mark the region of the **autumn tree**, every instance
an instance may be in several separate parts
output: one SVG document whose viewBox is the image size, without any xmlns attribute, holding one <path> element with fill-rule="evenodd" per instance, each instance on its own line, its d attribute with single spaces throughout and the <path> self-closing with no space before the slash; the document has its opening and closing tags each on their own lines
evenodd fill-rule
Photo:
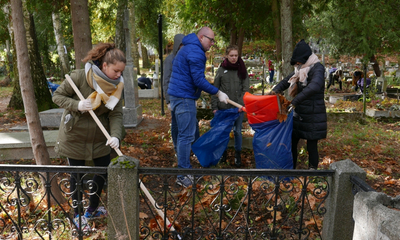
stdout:
<svg viewBox="0 0 400 240">
<path fill-rule="evenodd" d="M 39 111 L 43 111 L 55 107 L 55 105 L 52 101 L 50 92 L 47 85 L 47 81 L 42 64 L 42 58 L 39 52 L 38 43 L 33 15 L 29 10 L 27 6 L 23 4 L 24 8 L 24 13 L 23 18 L 25 25 L 28 50 L 29 64 L 30 65 L 27 70 L 31 71 L 31 74 L 34 86 L 34 91 L 35 98 L 37 105 Z M 17 109 L 24 109 L 23 99 L 22 92 L 18 83 L 19 82 L 14 82 L 13 87 L 13 93 L 9 103 L 9 107 Z M 19 67 L 18 70 L 19 73 Z"/>
<path fill-rule="evenodd" d="M 23 7 L 21 0 L 11 0 L 12 18 L 12 22 L 14 30 L 16 52 L 18 64 L 19 80 L 23 101 L 29 132 L 32 149 L 35 160 L 38 165 L 51 165 L 50 158 L 47 149 L 40 121 L 38 110 L 38 106 L 34 100 L 35 98 L 33 79 L 30 69 L 32 66 L 30 63 L 31 60 L 29 56 L 30 52 L 28 46 L 29 38 L 25 37 L 28 35 L 25 29 L 24 19 L 27 14 L 23 12 Z M 60 202 L 63 198 L 56 182 L 52 180 L 52 185 L 51 187 L 53 196 Z"/>
<path fill-rule="evenodd" d="M 126 49 L 125 34 L 124 21 L 126 16 L 125 16 L 128 6 L 128 1 L 126 0 L 118 0 L 117 14 L 115 26 L 116 31 L 115 32 L 115 40 L 114 40 L 116 47 L 123 51 L 126 55 Z"/>
<path fill-rule="evenodd" d="M 398 50 L 400 46 L 400 27 L 400 15 L 393 9 L 398 9 L 398 1 L 394 0 L 372 1 L 348 1 L 341 0 L 337 1 L 332 1 L 324 7 L 324 11 L 318 12 L 310 16 L 306 21 L 310 33 L 318 38 L 322 38 L 331 46 L 331 50 L 335 50 L 337 55 L 362 56 L 364 65 L 372 61 L 376 76 L 381 76 L 381 73 L 378 62 L 377 55 L 389 53 Z"/>
<path fill-rule="evenodd" d="M 193 24 L 196 23 L 201 26 L 206 25 L 210 27 L 216 32 L 218 33 L 217 38 L 223 39 L 226 42 L 238 45 L 240 55 L 244 40 L 256 39 L 261 37 L 265 39 L 273 36 L 264 35 L 265 28 L 272 29 L 272 15 L 265 13 L 269 13 L 271 8 L 271 2 L 263 0 L 246 1 L 236 0 L 207 1 L 197 0 L 188 0 L 182 6 L 182 12 L 181 16 L 189 21 Z"/>
<path fill-rule="evenodd" d="M 60 18 L 60 12 L 61 6 L 57 4 L 57 1 L 52 12 L 52 20 L 56 42 L 58 55 L 59 56 L 61 75 L 62 76 L 70 72 L 70 67 L 67 53 L 66 53 L 64 48 L 65 46 L 65 40 L 63 34 L 62 22 Z"/>
<path fill-rule="evenodd" d="M 92 48 L 92 42 L 90 24 L 88 4 L 88 0 L 70 0 L 71 12 L 71 16 L 73 29 L 73 33 L 75 56 L 75 65 L 76 69 L 80 69 L 85 65 L 82 61 L 86 55 Z"/>
<path fill-rule="evenodd" d="M 135 12 L 136 12 L 136 8 L 134 3 L 129 3 L 129 14 L 130 32 L 131 50 L 132 54 L 131 55 L 133 59 L 134 63 L 134 66 L 136 66 L 138 76 L 139 74 L 140 76 L 139 57 L 140 59 L 139 55 L 137 41 L 136 21 L 136 17 Z"/>
</svg>

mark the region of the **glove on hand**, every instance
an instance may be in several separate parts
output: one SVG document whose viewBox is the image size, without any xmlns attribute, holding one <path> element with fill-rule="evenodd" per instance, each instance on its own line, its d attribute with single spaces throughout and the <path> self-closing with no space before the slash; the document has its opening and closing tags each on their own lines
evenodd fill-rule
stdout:
<svg viewBox="0 0 400 240">
<path fill-rule="evenodd" d="M 219 100 L 220 101 L 226 104 L 228 104 L 229 97 L 224 92 L 220 91 L 218 91 L 217 96 Z"/>
<path fill-rule="evenodd" d="M 86 99 L 81 101 L 80 101 L 78 105 L 78 110 L 82 112 L 88 111 L 92 110 L 92 105 L 90 99 Z"/>
<path fill-rule="evenodd" d="M 289 113 L 294 110 L 295 106 L 291 104 L 288 106 L 288 113 Z"/>
<path fill-rule="evenodd" d="M 119 139 L 115 137 L 112 137 L 107 141 L 106 146 L 108 145 L 112 148 L 118 148 L 119 146 Z"/>
<path fill-rule="evenodd" d="M 168 103 L 167 106 L 169 111 L 172 111 L 172 109 L 170 105 L 170 103 Z"/>
<path fill-rule="evenodd" d="M 266 94 L 268 95 L 275 95 L 277 94 L 273 91 L 271 91 Z"/>
</svg>

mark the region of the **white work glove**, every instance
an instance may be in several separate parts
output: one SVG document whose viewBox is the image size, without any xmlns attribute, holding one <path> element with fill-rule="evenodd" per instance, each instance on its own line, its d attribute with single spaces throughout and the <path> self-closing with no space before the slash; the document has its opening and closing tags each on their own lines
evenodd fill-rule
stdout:
<svg viewBox="0 0 400 240">
<path fill-rule="evenodd" d="M 114 149 L 119 147 L 119 139 L 115 137 L 111 137 L 108 141 L 107 139 L 106 147 L 108 144 L 111 148 L 115 148 Z"/>
<path fill-rule="evenodd" d="M 86 99 L 81 101 L 80 101 L 78 105 L 78 110 L 82 112 L 88 111 L 92 110 L 92 105 L 90 99 Z"/>
<path fill-rule="evenodd" d="M 226 100 L 230 100 L 229 99 L 228 95 L 221 91 L 217 91 L 219 92 L 216 94 L 219 100 L 220 101 L 226 104 L 228 104 L 228 101 Z"/>
<path fill-rule="evenodd" d="M 167 106 L 169 111 L 172 111 L 172 109 L 170 105 L 170 103 L 168 103 Z"/>
</svg>

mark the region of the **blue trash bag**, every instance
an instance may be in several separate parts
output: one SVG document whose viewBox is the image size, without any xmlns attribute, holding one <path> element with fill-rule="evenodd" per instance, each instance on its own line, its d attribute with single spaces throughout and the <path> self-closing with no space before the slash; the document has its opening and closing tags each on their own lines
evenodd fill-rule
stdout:
<svg viewBox="0 0 400 240">
<path fill-rule="evenodd" d="M 238 108 L 232 108 L 225 110 L 218 110 L 215 115 L 210 124 L 212 128 L 207 132 L 200 137 L 192 146 L 192 150 L 198 159 L 200 164 L 204 167 L 208 167 L 216 165 L 221 157 L 223 153 L 227 148 L 229 141 L 229 135 L 233 126 L 235 121 L 239 116 Z"/>
<path fill-rule="evenodd" d="M 253 150 L 255 158 L 256 168 L 263 169 L 293 169 L 293 164 L 291 148 L 291 144 L 293 125 L 293 112 L 287 115 L 287 120 L 281 123 L 278 120 L 274 120 L 262 123 L 255 124 L 251 124 L 251 126 L 255 132 L 253 139 Z"/>
<path fill-rule="evenodd" d="M 56 92 L 56 89 L 61 85 L 53 83 L 49 81 L 47 81 L 48 87 L 50 89 L 52 96 L 55 90 Z"/>
</svg>

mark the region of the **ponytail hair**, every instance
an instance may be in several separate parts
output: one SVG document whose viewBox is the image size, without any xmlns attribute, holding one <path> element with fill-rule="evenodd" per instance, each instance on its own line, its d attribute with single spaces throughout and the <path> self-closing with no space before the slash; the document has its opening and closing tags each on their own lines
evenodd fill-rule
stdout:
<svg viewBox="0 0 400 240">
<path fill-rule="evenodd" d="M 81 61 L 86 62 L 87 62 L 91 60 L 101 69 L 104 62 L 108 64 L 114 64 L 118 62 L 122 62 L 126 64 L 126 58 L 124 54 L 120 49 L 116 48 L 114 43 L 99 43 L 93 49 L 89 51 L 85 58 Z"/>
</svg>

